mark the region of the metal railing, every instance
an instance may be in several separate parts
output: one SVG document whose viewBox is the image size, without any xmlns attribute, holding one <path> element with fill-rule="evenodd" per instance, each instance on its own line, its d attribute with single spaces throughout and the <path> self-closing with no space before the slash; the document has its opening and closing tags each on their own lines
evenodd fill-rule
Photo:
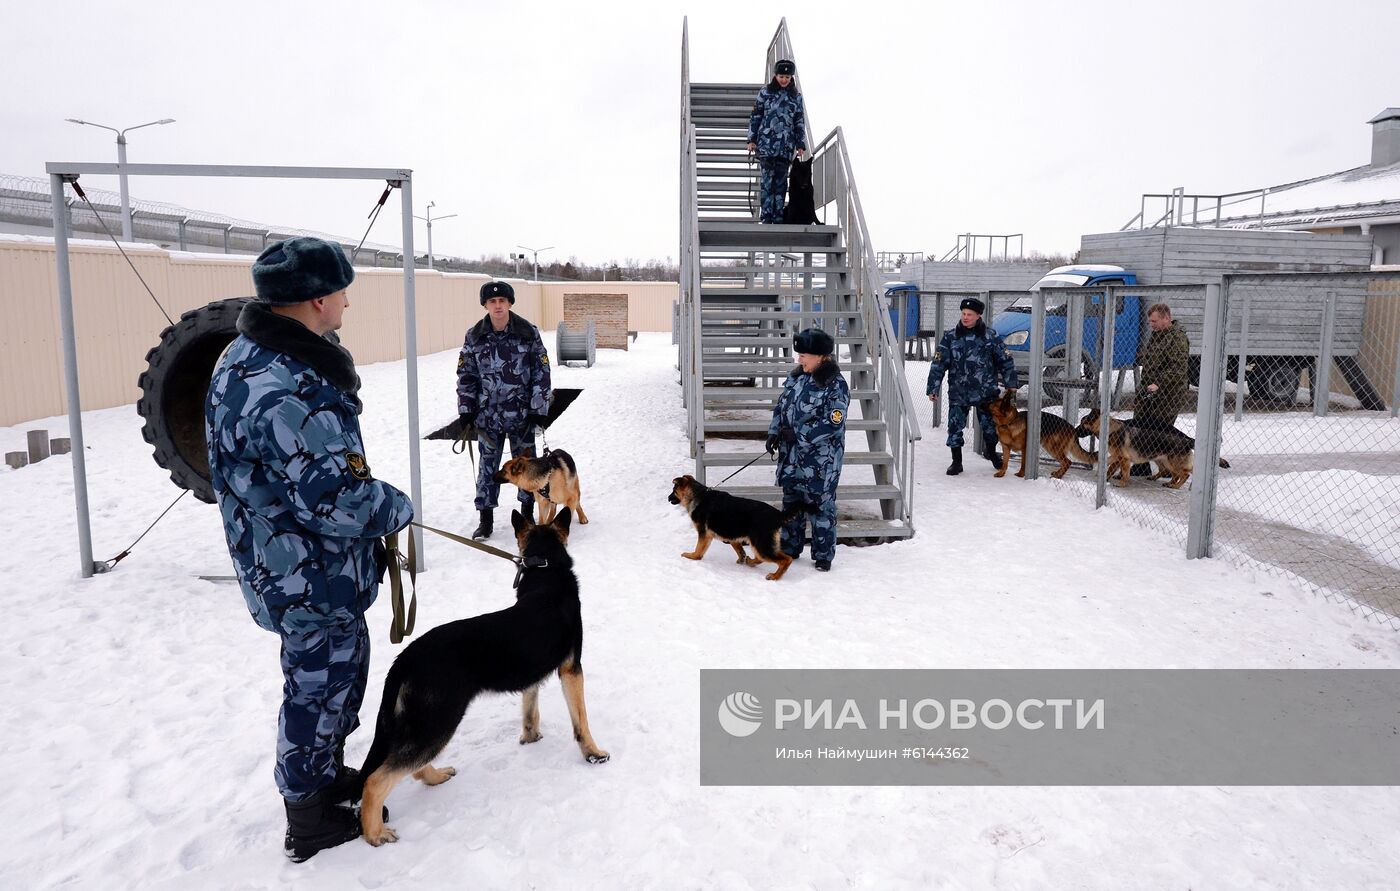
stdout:
<svg viewBox="0 0 1400 891">
<path fill-rule="evenodd" d="M 1169 193 L 1146 193 L 1142 195 L 1139 213 L 1121 227 L 1119 231 L 1177 226 L 1204 226 L 1217 225 L 1221 220 L 1255 216 L 1259 225 L 1264 222 L 1268 194 L 1271 190 L 1267 188 L 1215 195 L 1186 194 L 1183 187 L 1177 187 Z"/>
<path fill-rule="evenodd" d="M 854 289 L 866 345 L 852 344 L 853 362 L 866 358 L 856 353 L 869 351 L 873 367 L 872 380 L 886 424 L 897 485 L 900 491 L 904 523 L 912 522 L 914 444 L 922 437 L 912 397 L 904 374 L 902 345 L 892 326 L 877 257 L 869 234 L 842 129 L 838 126 L 812 151 L 815 204 L 820 207 L 835 203 L 836 221 L 846 246 L 851 282 Z"/>
<path fill-rule="evenodd" d="M 1012 259 L 1009 248 L 1010 240 L 1015 239 L 1019 243 L 1015 259 L 1019 260 L 1024 257 L 1024 237 L 1023 233 L 1001 234 L 984 234 L 966 233 L 958 235 L 956 245 L 940 258 L 940 262 L 960 261 L 969 262 L 978 260 L 978 247 L 984 240 L 986 244 L 984 259 L 988 261 L 999 260 L 1006 263 Z M 1000 240 L 1002 249 L 999 256 L 995 249 L 997 240 Z"/>
</svg>

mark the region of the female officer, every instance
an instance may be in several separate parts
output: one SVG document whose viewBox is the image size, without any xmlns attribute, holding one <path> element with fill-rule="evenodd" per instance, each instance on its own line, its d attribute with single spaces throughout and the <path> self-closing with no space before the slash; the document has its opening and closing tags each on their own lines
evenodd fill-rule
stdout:
<svg viewBox="0 0 1400 891">
<path fill-rule="evenodd" d="M 790 373 L 772 414 L 766 447 L 778 458 L 777 483 L 783 488 L 783 511 L 803 505 L 811 516 L 814 560 L 818 571 L 829 571 L 836 546 L 836 492 L 844 456 L 845 421 L 849 402 L 849 389 L 834 356 L 835 342 L 830 334 L 811 327 L 797 334 L 793 340 L 799 366 Z M 801 512 L 782 529 L 780 547 L 794 558 L 801 557 L 806 533 L 806 517 Z"/>
<path fill-rule="evenodd" d="M 803 99 L 794 82 L 795 64 L 789 60 L 779 60 L 774 67 L 774 78 L 758 93 L 751 116 L 747 137 L 747 149 L 750 154 L 757 154 L 761 170 L 760 190 L 761 204 L 760 223 L 782 223 L 788 172 L 794 153 L 800 158 L 805 153 L 807 138 Z"/>
</svg>

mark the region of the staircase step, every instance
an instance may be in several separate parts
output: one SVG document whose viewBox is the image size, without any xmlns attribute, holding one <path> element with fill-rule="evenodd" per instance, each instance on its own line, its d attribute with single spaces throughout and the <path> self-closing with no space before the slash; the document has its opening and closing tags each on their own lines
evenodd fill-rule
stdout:
<svg viewBox="0 0 1400 891">
<path fill-rule="evenodd" d="M 754 183 L 725 180 L 706 179 L 697 182 L 697 191 L 702 197 L 705 193 L 726 192 L 747 192 L 754 188 Z"/>
<path fill-rule="evenodd" d="M 848 319 L 855 319 L 861 316 L 859 309 L 845 310 L 833 310 L 802 312 L 786 310 L 726 310 L 702 304 L 702 321 L 706 324 L 723 320 L 768 320 L 825 318 Z"/>
<path fill-rule="evenodd" d="M 780 347 L 791 347 L 793 334 L 789 332 L 771 334 L 725 335 L 702 335 L 702 349 L 747 348 Z M 843 335 L 834 337 L 837 344 L 867 343 L 864 336 L 847 336 Z"/>
<path fill-rule="evenodd" d="M 746 144 L 746 132 L 740 132 L 702 137 L 697 136 L 696 143 L 697 150 L 734 149 L 745 150 Z"/>
<path fill-rule="evenodd" d="M 702 151 L 696 153 L 696 163 L 701 164 L 709 164 L 713 163 L 749 165 L 750 156 L 743 149 L 745 144 L 739 143 L 735 145 L 736 151 L 730 153 L 724 152 Z"/>
<path fill-rule="evenodd" d="M 747 420 L 705 420 L 704 427 L 707 433 L 765 433 L 769 428 L 770 418 Z M 882 419 L 846 419 L 845 426 L 852 431 L 873 431 L 886 429 L 886 422 Z"/>
<path fill-rule="evenodd" d="M 753 452 L 730 452 L 716 453 L 707 451 L 702 458 L 702 464 L 707 467 L 741 467 L 766 453 L 761 451 Z M 862 466 L 884 465 L 893 463 L 893 456 L 887 452 L 855 452 L 846 450 L 843 465 Z M 763 461 L 755 461 L 754 467 L 762 466 Z"/>
<path fill-rule="evenodd" d="M 757 400 L 766 400 L 771 404 L 781 394 L 782 388 L 778 387 L 735 387 L 707 386 L 702 388 L 702 399 L 707 402 L 714 401 L 718 402 L 728 400 L 731 394 L 736 397 L 744 397 Z M 852 401 L 877 398 L 876 390 L 861 389 L 851 389 L 850 394 Z"/>
<path fill-rule="evenodd" d="M 703 372 L 705 377 L 785 377 L 793 367 L 793 363 L 789 361 L 773 361 L 737 362 L 727 361 L 721 362 L 703 361 Z M 873 370 L 872 364 L 868 362 L 853 363 L 842 362 L 842 371 L 853 373 L 868 372 Z"/>
<path fill-rule="evenodd" d="M 858 485 L 838 485 L 836 495 L 837 501 L 900 499 L 900 492 L 898 486 L 872 484 Z M 783 496 L 782 490 L 776 486 L 753 485 L 747 486 L 725 485 L 724 490 L 735 496 L 750 498 L 770 503 L 780 504 Z"/>
<path fill-rule="evenodd" d="M 838 520 L 837 531 L 837 538 L 891 538 L 906 539 L 912 537 L 914 530 L 898 520 L 870 519 Z"/>
<path fill-rule="evenodd" d="M 730 178 L 743 177 L 756 180 L 758 176 L 758 168 L 745 165 L 732 167 L 717 167 L 711 166 L 697 167 L 697 175 L 708 180 L 716 178 Z"/>
<path fill-rule="evenodd" d="M 721 298 L 729 296 L 741 297 L 762 296 L 797 299 L 801 296 L 803 289 L 799 283 L 786 287 L 753 287 L 727 286 L 707 287 L 703 285 L 700 292 L 702 299 L 710 297 Z M 835 299 L 839 297 L 853 296 L 855 292 L 851 289 L 823 289 L 815 290 L 814 296 L 819 298 Z"/>
<path fill-rule="evenodd" d="M 709 266 L 701 265 L 700 272 L 702 280 L 710 278 L 744 277 L 748 275 L 771 274 L 780 272 L 785 276 L 796 274 L 803 275 L 810 273 L 816 276 L 849 274 L 850 269 L 846 266 Z"/>
<path fill-rule="evenodd" d="M 741 126 L 724 126 L 707 123 L 702 126 L 697 125 L 696 130 L 697 140 L 708 138 L 723 138 L 731 141 L 737 138 L 742 143 L 746 143 L 747 131 L 747 121 Z"/>
</svg>

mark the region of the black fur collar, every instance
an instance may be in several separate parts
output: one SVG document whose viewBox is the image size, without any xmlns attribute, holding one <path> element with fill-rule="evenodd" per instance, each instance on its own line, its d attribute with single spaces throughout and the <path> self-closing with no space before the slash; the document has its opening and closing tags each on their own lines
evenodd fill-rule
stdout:
<svg viewBox="0 0 1400 891">
<path fill-rule="evenodd" d="M 840 368 L 838 362 L 834 359 L 826 359 L 810 374 L 818 385 L 824 386 L 830 383 L 834 378 L 840 374 Z M 805 373 L 800 366 L 791 371 L 789 376 L 794 379 Z"/>
<path fill-rule="evenodd" d="M 289 356 L 310 366 L 330 383 L 347 396 L 355 397 L 360 386 L 352 355 L 335 340 L 315 335 L 299 321 L 273 312 L 268 305 L 257 301 L 249 301 L 243 308 L 237 321 L 238 332 L 264 347 Z"/>
<path fill-rule="evenodd" d="M 510 311 L 506 330 L 512 331 L 516 336 L 526 340 L 532 340 L 534 335 L 534 325 Z M 486 336 L 494 330 L 488 315 L 470 329 L 470 334 L 475 338 Z"/>
<path fill-rule="evenodd" d="M 979 319 L 975 326 L 971 328 L 967 328 L 960 322 L 956 325 L 955 337 L 973 336 L 986 338 L 986 326 L 983 320 Z"/>
</svg>

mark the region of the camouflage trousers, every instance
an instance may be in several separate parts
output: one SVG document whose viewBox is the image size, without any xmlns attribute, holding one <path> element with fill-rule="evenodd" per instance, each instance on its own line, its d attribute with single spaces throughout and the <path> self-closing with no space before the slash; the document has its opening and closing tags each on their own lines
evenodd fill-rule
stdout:
<svg viewBox="0 0 1400 891">
<path fill-rule="evenodd" d="M 280 715 L 275 776 L 280 793 L 290 802 L 305 799 L 330 782 L 337 773 L 336 753 L 359 724 L 358 713 L 365 693 L 370 657 L 370 641 L 363 614 L 347 625 L 334 625 L 296 633 L 281 632 L 281 663 L 284 675 L 283 702 Z"/>
<path fill-rule="evenodd" d="M 788 174 L 792 160 L 782 157 L 766 157 L 760 159 L 760 223 L 782 223 L 784 219 L 784 211 Z"/>
<path fill-rule="evenodd" d="M 834 494 L 825 496 L 814 496 L 800 492 L 794 489 L 784 488 L 782 508 L 785 512 L 795 505 L 814 502 L 819 505 L 819 510 L 810 514 L 800 514 L 781 528 L 780 547 L 786 553 L 795 558 L 801 557 L 804 547 L 807 523 L 810 516 L 812 532 L 812 555 L 814 560 L 834 560 L 836 541 L 837 510 Z"/>
<path fill-rule="evenodd" d="M 478 439 L 480 453 L 474 505 L 477 510 L 493 509 L 497 506 L 501 484 L 492 479 L 501 466 L 504 443 L 509 439 L 512 457 L 527 456 L 534 457 L 534 429 L 508 432 L 478 429 Z M 533 494 L 521 491 L 517 496 L 522 505 L 532 504 L 535 500 Z"/>
<path fill-rule="evenodd" d="M 951 448 L 961 448 L 964 443 L 963 431 L 967 421 L 967 416 L 970 409 L 976 409 L 977 421 L 983 436 L 983 442 L 991 449 L 998 441 L 995 421 L 988 411 L 981 408 L 963 404 L 952 403 L 949 408 L 948 423 L 948 430 L 946 445 Z"/>
</svg>

